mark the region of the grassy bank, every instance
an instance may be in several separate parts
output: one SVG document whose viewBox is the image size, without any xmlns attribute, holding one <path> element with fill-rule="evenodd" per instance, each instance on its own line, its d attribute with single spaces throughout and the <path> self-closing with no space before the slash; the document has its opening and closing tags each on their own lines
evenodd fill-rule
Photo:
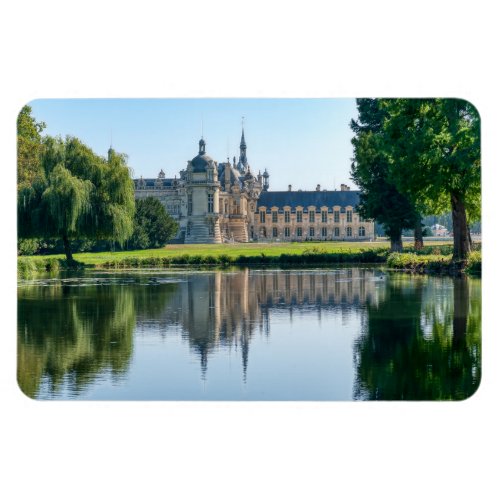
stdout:
<svg viewBox="0 0 500 500">
<path fill-rule="evenodd" d="M 375 242 L 323 242 L 247 244 L 195 245 L 170 245 L 162 249 L 74 254 L 74 258 L 82 267 L 100 269 L 155 268 L 166 268 L 182 266 L 217 266 L 221 267 L 236 266 L 274 265 L 283 266 L 329 265 L 344 263 L 385 263 L 389 256 L 389 245 L 387 241 Z M 397 269 L 417 270 L 422 268 L 422 264 L 429 264 L 432 269 L 440 262 L 451 259 L 452 248 L 450 244 L 443 243 L 425 247 L 418 255 L 410 253 L 401 254 L 405 258 L 399 261 L 397 257 L 390 258 L 390 267 Z M 18 257 L 18 274 L 22 279 L 41 272 L 56 272 L 68 268 L 63 254 L 51 256 Z M 409 242 L 405 247 L 405 252 L 412 252 L 413 246 Z M 417 262 L 411 255 L 423 260 Z"/>
<path fill-rule="evenodd" d="M 467 260 L 458 262 L 453 262 L 450 255 L 443 255 L 429 254 L 425 255 L 408 252 L 409 253 L 392 253 L 387 256 L 387 266 L 391 269 L 401 270 L 409 272 L 418 273 L 448 274 L 455 275 L 463 272 L 473 275 L 481 275 L 482 260 L 480 251 L 473 251 Z"/>
</svg>

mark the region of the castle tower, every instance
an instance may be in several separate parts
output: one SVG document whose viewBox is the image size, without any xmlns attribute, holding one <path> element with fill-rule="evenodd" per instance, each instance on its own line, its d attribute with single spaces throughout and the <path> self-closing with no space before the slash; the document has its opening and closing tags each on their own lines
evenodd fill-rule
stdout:
<svg viewBox="0 0 500 500">
<path fill-rule="evenodd" d="M 198 155 L 188 162 L 186 186 L 187 200 L 187 221 L 185 237 L 185 243 L 222 243 L 219 219 L 219 202 L 220 184 L 218 180 L 217 164 L 206 152 L 206 143 L 202 136 L 199 142 L 199 150 Z"/>
</svg>

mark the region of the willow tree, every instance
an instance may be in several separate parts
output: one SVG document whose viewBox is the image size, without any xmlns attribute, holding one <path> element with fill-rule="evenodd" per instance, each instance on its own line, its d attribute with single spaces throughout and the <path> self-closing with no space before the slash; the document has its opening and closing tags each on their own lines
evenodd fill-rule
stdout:
<svg viewBox="0 0 500 500">
<path fill-rule="evenodd" d="M 351 178 L 360 188 L 360 201 L 358 209 L 363 217 L 375 219 L 383 225 L 386 235 L 391 239 L 391 251 L 402 252 L 402 233 L 404 229 L 421 228 L 421 217 L 407 196 L 399 191 L 395 183 L 391 178 L 389 161 L 386 151 L 387 146 L 383 128 L 386 112 L 381 105 L 382 101 L 378 99 L 357 99 L 358 121 L 352 120 L 350 126 L 355 134 L 352 140 L 354 151 L 354 156 L 351 168 Z M 418 229 L 416 235 L 418 239 Z"/>
<path fill-rule="evenodd" d="M 451 207 L 453 225 L 454 245 L 453 259 L 458 260 L 466 259 L 471 249 L 471 243 L 468 225 L 480 219 L 481 193 L 480 162 L 480 119 L 476 109 L 469 102 L 458 99 L 397 99 L 384 101 L 383 105 L 386 115 L 384 126 L 387 136 L 387 145 L 390 152 L 391 175 L 400 189 L 419 204 L 428 207 L 429 213 L 441 214 L 448 212 Z"/>
<path fill-rule="evenodd" d="M 97 240 L 108 239 L 122 243 L 129 238 L 133 230 L 134 202 L 134 188 L 126 162 L 126 157 L 111 151 L 107 160 L 97 155 L 88 147 L 74 137 L 60 138 L 45 137 L 43 141 L 43 150 L 41 158 L 41 173 L 31 183 L 18 191 L 18 233 L 20 237 L 62 238 L 68 262 L 74 263 L 71 248 L 71 240 L 85 238 Z"/>
</svg>

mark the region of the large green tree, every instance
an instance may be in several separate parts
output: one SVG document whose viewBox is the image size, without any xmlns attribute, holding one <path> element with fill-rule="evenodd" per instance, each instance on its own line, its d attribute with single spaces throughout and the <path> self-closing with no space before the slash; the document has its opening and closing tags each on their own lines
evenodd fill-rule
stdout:
<svg viewBox="0 0 500 500">
<path fill-rule="evenodd" d="M 148 198 L 136 200 L 136 211 L 134 221 L 134 231 L 131 238 L 128 243 L 129 247 L 142 249 L 149 248 L 159 248 L 165 245 L 178 231 L 178 224 L 166 211 L 164 207 L 158 199 L 153 197 L 146 197 Z"/>
<path fill-rule="evenodd" d="M 420 216 L 407 196 L 401 193 L 390 176 L 390 165 L 386 150 L 387 145 L 384 127 L 384 122 L 387 113 L 382 106 L 382 101 L 377 99 L 357 99 L 358 120 L 352 120 L 350 125 L 355 135 L 352 140 L 354 151 L 354 156 L 351 168 L 351 178 L 361 189 L 359 209 L 362 216 L 375 219 L 383 225 L 385 231 L 391 242 L 391 251 L 402 251 L 402 231 L 406 229 L 421 228 Z"/>
<path fill-rule="evenodd" d="M 45 137 L 42 142 L 41 171 L 32 182 L 18 190 L 18 233 L 20 237 L 62 238 L 67 260 L 73 262 L 71 240 L 77 238 L 87 238 L 95 240 L 108 239 L 122 243 L 128 239 L 133 232 L 134 200 L 134 188 L 126 162 L 126 157 L 111 151 L 107 160 L 97 155 L 88 147 L 74 137 L 60 138 Z"/>
<path fill-rule="evenodd" d="M 468 225 L 480 219 L 481 195 L 480 160 L 480 119 L 476 109 L 469 102 L 458 99 L 395 99 L 382 101 L 382 106 L 385 112 L 384 127 L 387 137 L 387 145 L 385 149 L 390 151 L 390 174 L 399 189 L 420 206 L 426 206 L 428 213 L 441 214 L 451 210 L 453 223 L 454 247 L 454 260 L 466 259 L 471 249 L 471 243 Z"/>
</svg>

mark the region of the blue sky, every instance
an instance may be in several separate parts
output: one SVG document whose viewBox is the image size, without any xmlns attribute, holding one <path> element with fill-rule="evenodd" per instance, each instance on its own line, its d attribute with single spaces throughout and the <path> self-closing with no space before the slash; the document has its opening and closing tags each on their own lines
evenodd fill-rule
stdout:
<svg viewBox="0 0 500 500">
<path fill-rule="evenodd" d="M 320 183 L 322 189 L 332 189 L 345 182 L 355 188 L 349 176 L 352 153 L 350 119 L 357 116 L 354 99 L 186 99 L 51 99 L 35 100 L 30 103 L 35 118 L 47 124 L 46 135 L 75 135 L 99 154 L 106 155 L 112 138 L 113 149 L 127 154 L 135 176 L 156 177 L 161 168 L 171 178 L 186 166 L 186 162 L 196 156 L 203 123 L 203 134 L 207 144 L 206 151 L 215 161 L 225 161 L 227 157 L 238 157 L 241 132 L 241 117 L 245 116 L 245 134 L 248 160 L 254 173 L 268 169 L 271 190 L 286 190 L 290 183 L 294 189 L 312 190 Z"/>
</svg>

